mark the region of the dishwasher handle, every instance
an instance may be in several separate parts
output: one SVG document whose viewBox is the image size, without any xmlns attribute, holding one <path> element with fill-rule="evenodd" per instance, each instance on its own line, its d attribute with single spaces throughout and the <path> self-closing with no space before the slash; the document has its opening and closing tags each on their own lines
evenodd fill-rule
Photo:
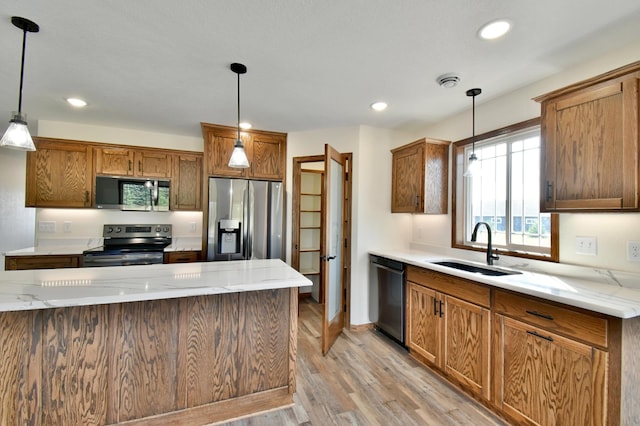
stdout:
<svg viewBox="0 0 640 426">
<path fill-rule="evenodd" d="M 391 272 L 392 273 L 398 274 L 402 274 L 405 272 L 401 269 L 397 269 L 380 264 L 381 263 L 372 262 L 373 266 L 374 264 L 376 268 L 380 268 Z"/>
</svg>

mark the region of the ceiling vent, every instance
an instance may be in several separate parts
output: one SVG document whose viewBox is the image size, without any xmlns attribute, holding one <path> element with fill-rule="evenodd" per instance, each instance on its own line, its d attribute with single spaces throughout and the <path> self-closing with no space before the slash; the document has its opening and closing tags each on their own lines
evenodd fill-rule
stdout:
<svg viewBox="0 0 640 426">
<path fill-rule="evenodd" d="M 447 74 L 445 74 L 440 76 L 436 79 L 437 83 L 442 87 L 447 88 L 452 88 L 456 86 L 460 80 L 460 77 L 455 74 L 451 73 Z"/>
</svg>

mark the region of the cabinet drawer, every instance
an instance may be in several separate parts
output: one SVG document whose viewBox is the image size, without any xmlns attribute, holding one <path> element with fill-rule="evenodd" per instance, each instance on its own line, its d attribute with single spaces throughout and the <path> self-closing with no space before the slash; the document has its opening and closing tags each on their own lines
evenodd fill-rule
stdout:
<svg viewBox="0 0 640 426">
<path fill-rule="evenodd" d="M 5 270 L 22 270 L 43 269 L 66 268 L 75 268 L 79 267 L 80 255 L 37 255 L 33 256 L 9 256 L 5 257 Z"/>
<path fill-rule="evenodd" d="M 407 280 L 430 288 L 435 290 L 487 308 L 490 306 L 490 287 L 478 284 L 468 280 L 450 275 L 412 266 L 407 266 Z"/>
<path fill-rule="evenodd" d="M 200 251 L 180 251 L 178 252 L 168 252 L 164 254 L 164 263 L 186 263 L 195 262 L 199 261 L 200 257 Z"/>
<path fill-rule="evenodd" d="M 498 313 L 535 325 L 550 331 L 591 343 L 598 346 L 607 348 L 608 342 L 608 319 L 601 317 L 565 308 L 528 297 L 495 290 L 494 295 L 494 310 Z"/>
</svg>

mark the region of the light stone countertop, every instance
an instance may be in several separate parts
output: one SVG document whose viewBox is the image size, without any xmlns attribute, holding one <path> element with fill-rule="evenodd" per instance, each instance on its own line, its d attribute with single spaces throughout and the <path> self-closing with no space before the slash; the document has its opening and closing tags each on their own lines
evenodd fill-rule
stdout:
<svg viewBox="0 0 640 426">
<path fill-rule="evenodd" d="M 65 240 L 53 240 L 44 242 L 38 246 L 25 248 L 2 253 L 6 256 L 28 256 L 51 255 L 80 255 L 86 250 L 102 246 L 103 242 L 103 238 L 87 238 L 89 239 Z M 200 237 L 173 237 L 171 245 L 165 247 L 164 252 L 185 251 L 202 251 L 202 241 Z"/>
<path fill-rule="evenodd" d="M 0 312 L 128 302 L 228 293 L 311 286 L 312 282 L 279 259 L 260 260 L 126 266 L 12 271 L 0 271 Z"/>
<path fill-rule="evenodd" d="M 550 265 L 551 271 L 540 271 L 530 267 L 527 262 L 495 265 L 494 268 L 516 270 L 522 274 L 498 276 L 488 276 L 431 263 L 435 261 L 448 260 L 455 260 L 487 268 L 486 264 L 448 256 L 439 253 L 408 249 L 404 250 L 384 249 L 386 250 L 369 250 L 370 254 L 381 256 L 408 264 L 468 279 L 495 287 L 513 291 L 625 319 L 640 316 L 640 278 L 638 274 L 566 265 Z"/>
</svg>

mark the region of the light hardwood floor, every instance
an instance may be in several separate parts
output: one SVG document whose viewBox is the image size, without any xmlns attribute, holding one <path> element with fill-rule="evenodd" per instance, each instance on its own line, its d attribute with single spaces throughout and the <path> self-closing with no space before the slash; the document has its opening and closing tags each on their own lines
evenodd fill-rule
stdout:
<svg viewBox="0 0 640 426">
<path fill-rule="evenodd" d="M 322 357 L 320 345 L 321 306 L 305 298 L 300 304 L 297 374 L 297 390 L 294 396 L 295 406 L 226 423 L 225 426 L 292 425 L 431 425 L 502 425 L 506 424 L 475 401 L 458 391 L 438 376 L 420 365 L 408 356 L 407 352 L 375 331 L 359 332 L 344 331 L 326 357 Z"/>
</svg>

